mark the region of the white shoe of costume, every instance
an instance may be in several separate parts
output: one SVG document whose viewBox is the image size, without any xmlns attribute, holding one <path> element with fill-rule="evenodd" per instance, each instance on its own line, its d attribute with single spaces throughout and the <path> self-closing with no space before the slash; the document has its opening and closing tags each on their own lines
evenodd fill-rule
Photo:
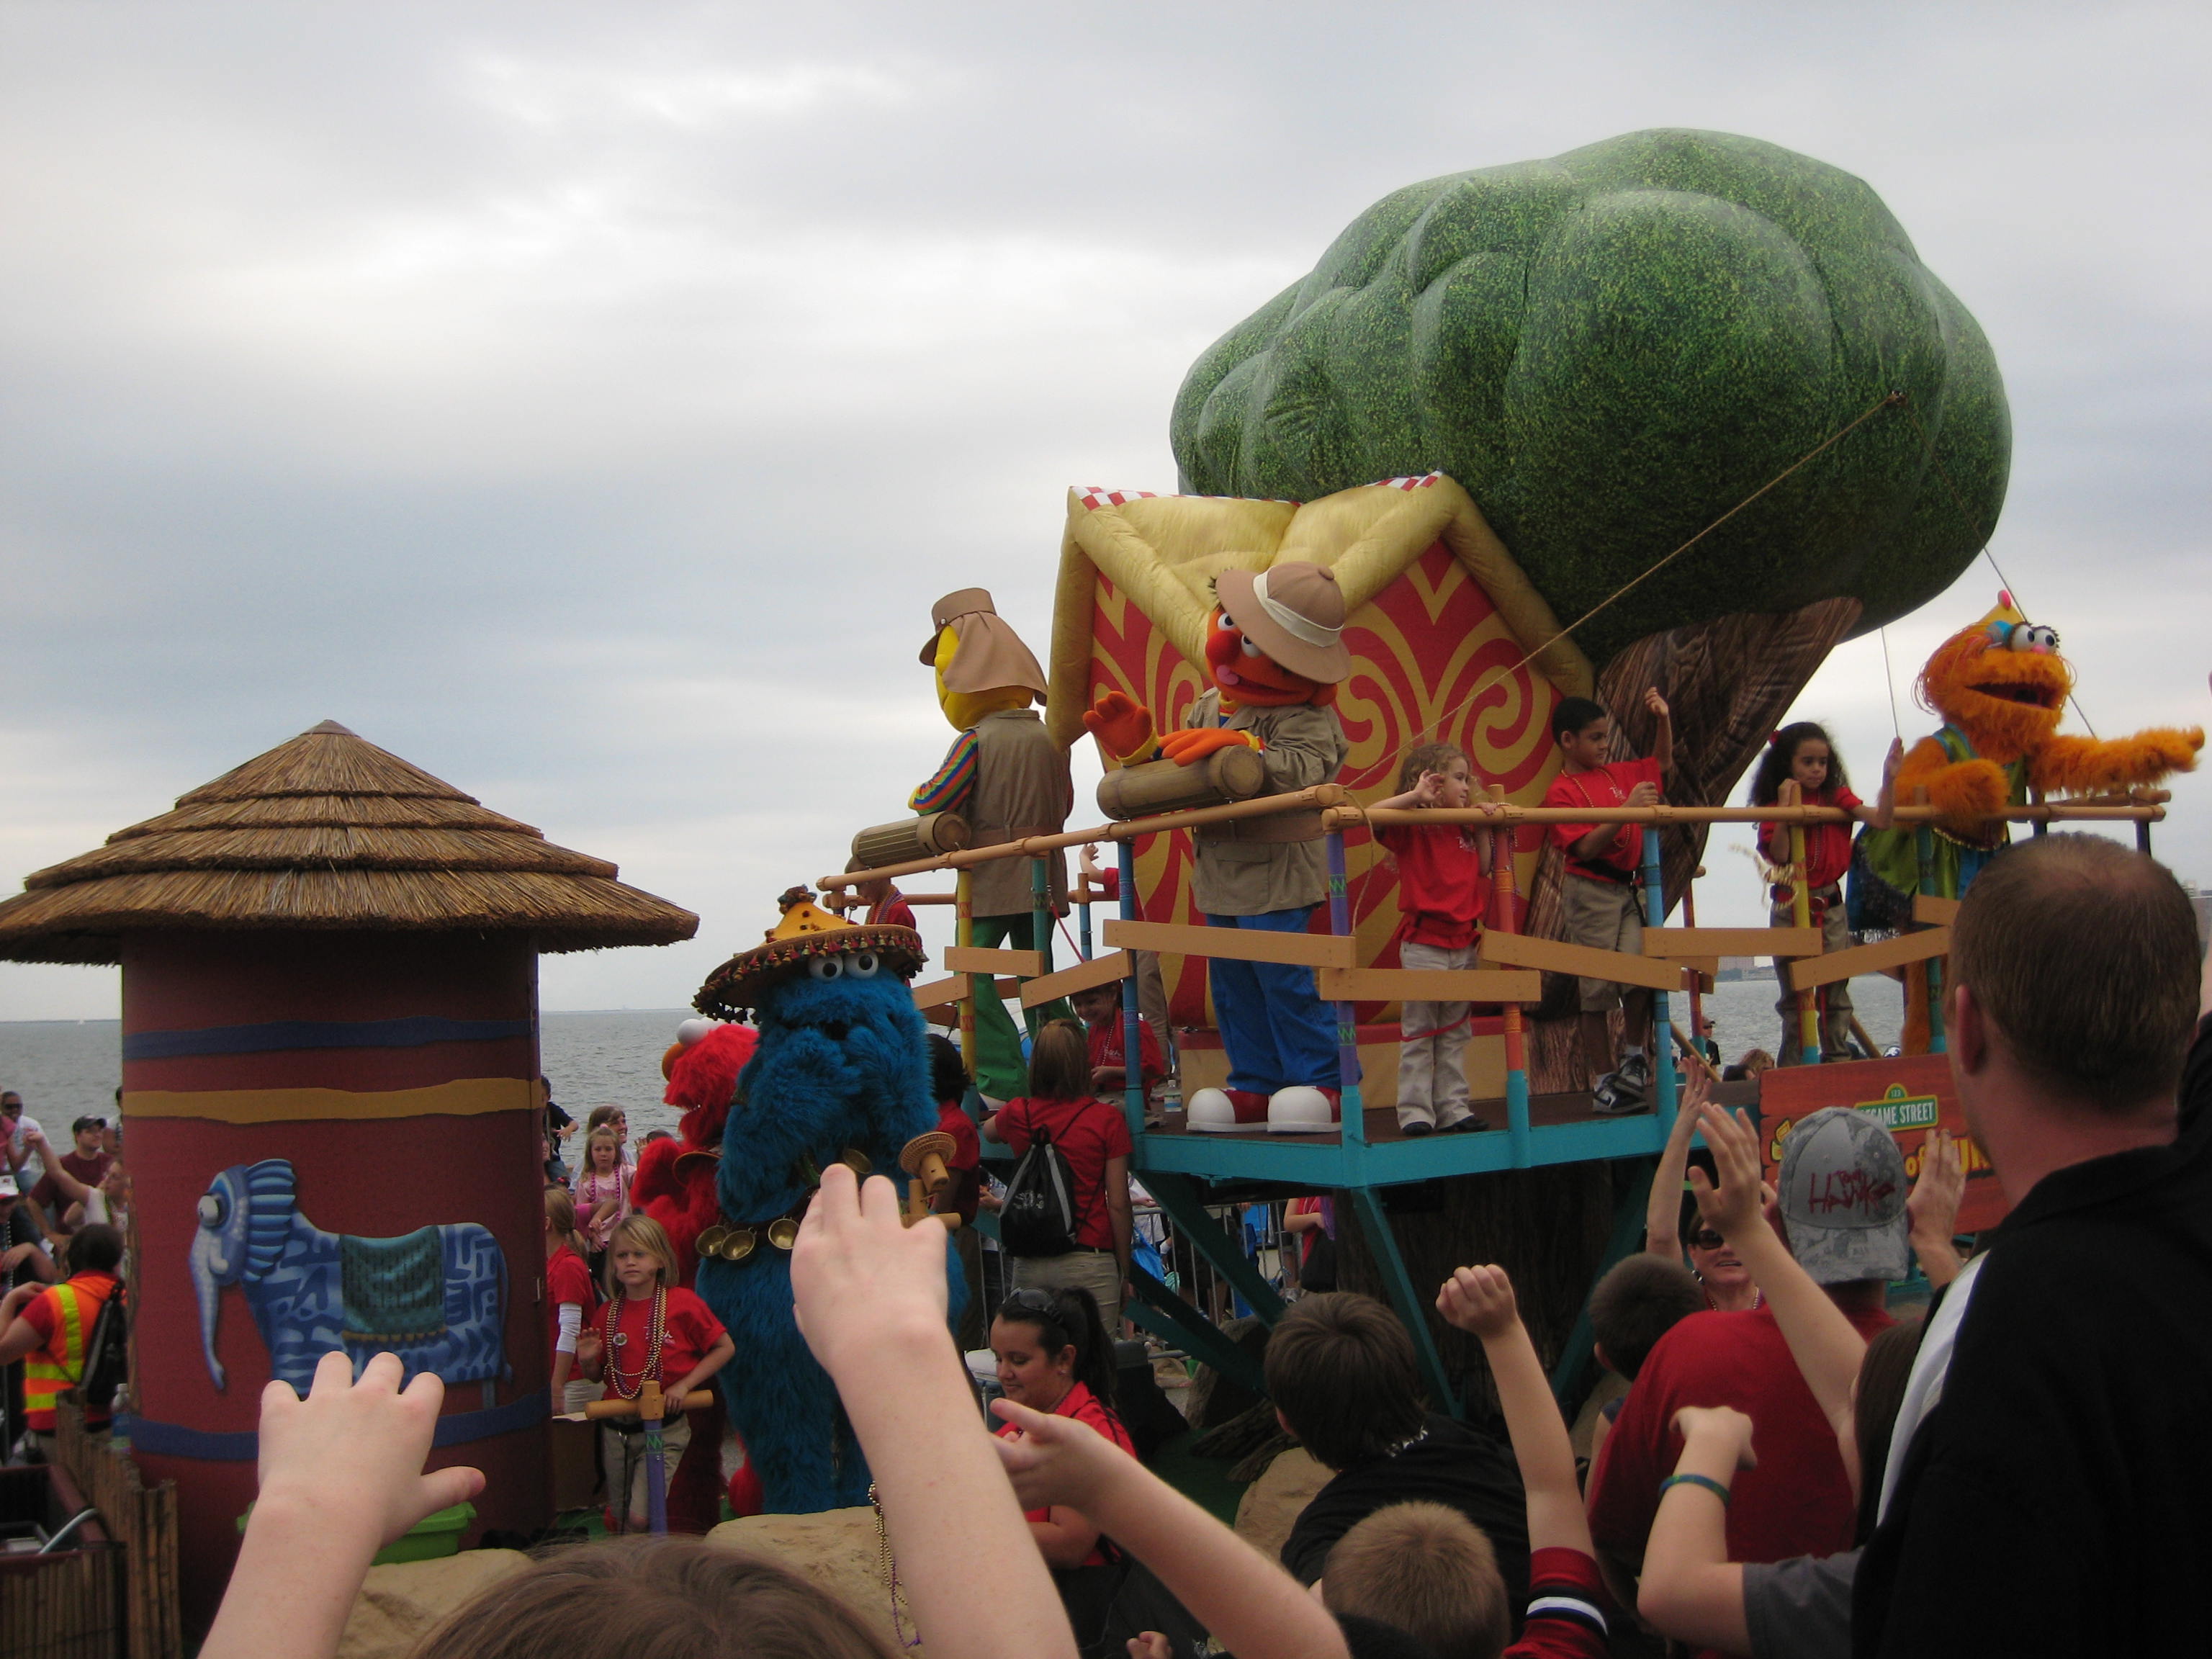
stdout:
<svg viewBox="0 0 2212 1659">
<path fill-rule="evenodd" d="M 1297 1085 L 1277 1091 L 1269 1099 L 1267 1128 L 1271 1133 L 1326 1133 L 1338 1126 L 1338 1109 L 1328 1096 L 1316 1087 Z"/>
</svg>

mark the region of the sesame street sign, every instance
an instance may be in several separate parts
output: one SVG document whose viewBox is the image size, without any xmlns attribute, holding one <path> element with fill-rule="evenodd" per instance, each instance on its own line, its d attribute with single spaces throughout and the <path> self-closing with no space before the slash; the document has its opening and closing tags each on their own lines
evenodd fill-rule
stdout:
<svg viewBox="0 0 2212 1659">
<path fill-rule="evenodd" d="M 1917 1179 L 1923 1148 L 1939 1127 L 1958 1138 L 1967 1177 L 1956 1231 L 1973 1233 L 1994 1227 L 2008 1208 L 1986 1157 L 1969 1135 L 1946 1057 L 1939 1054 L 1770 1069 L 1760 1076 L 1761 1150 L 1770 1182 L 1777 1172 L 1784 1145 L 1796 1123 L 1814 1111 L 1835 1105 L 1852 1109 L 1880 1122 L 1895 1135 L 1905 1154 L 1907 1177 Z"/>
</svg>

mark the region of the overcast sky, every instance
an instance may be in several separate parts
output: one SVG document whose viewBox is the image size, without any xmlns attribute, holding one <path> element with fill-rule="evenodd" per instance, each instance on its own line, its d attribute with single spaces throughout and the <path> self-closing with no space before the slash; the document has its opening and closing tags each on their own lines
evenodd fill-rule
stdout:
<svg viewBox="0 0 2212 1659">
<path fill-rule="evenodd" d="M 2210 21 L 2200 8 L 2109 5 L 239 5 L 5 3 L 0 22 L 0 548 L 7 675 L 0 702 L 0 887 L 166 808 L 175 795 L 330 717 L 703 915 L 692 945 L 547 959 L 547 1007 L 679 1006 L 720 957 L 758 937 L 781 887 L 836 866 L 854 829 L 895 817 L 950 738 L 913 656 L 939 592 L 979 583 L 1042 651 L 1067 484 L 1174 489 L 1166 418 L 1183 368 L 1215 337 L 1305 270 L 1347 220 L 1395 186 L 1663 125 L 1725 129 L 1800 149 L 1865 177 L 1990 334 L 2008 385 L 2016 436 L 2011 493 L 1992 548 L 2033 617 L 2059 626 L 2098 731 L 2204 719 L 2212 319 Z M 1878 638 L 1841 648 L 1802 700 L 1870 783 L 1893 726 Z M 112 1016 L 112 970 L 0 966 L 0 1019 Z M 1908 682 L 1930 645 L 1989 606 L 1997 581 L 1984 564 L 1889 635 L 1905 734 L 1926 732 Z M 2212 787 L 2191 778 L 2158 844 L 2185 875 L 2212 878 Z M 1763 921 L 1750 866 L 1716 848 L 1700 920 Z"/>
</svg>

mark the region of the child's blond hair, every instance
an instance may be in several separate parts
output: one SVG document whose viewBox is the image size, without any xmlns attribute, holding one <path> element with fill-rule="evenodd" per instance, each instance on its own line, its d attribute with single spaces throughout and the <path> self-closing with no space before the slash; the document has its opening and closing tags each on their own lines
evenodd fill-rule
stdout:
<svg viewBox="0 0 2212 1659">
<path fill-rule="evenodd" d="M 1472 771 L 1472 761 L 1464 750 L 1454 744 L 1439 741 L 1420 744 L 1407 751 L 1401 764 L 1396 790 L 1401 793 L 1416 787 L 1425 772 L 1443 773 L 1454 761 L 1468 762 Z"/>
<path fill-rule="evenodd" d="M 1328 1552 L 1322 1576 L 1323 1599 L 1333 1613 L 1375 1620 L 1412 1636 L 1440 1659 L 1498 1659 L 1511 1637 L 1511 1616 L 1507 1589 L 1491 1539 L 1460 1511 L 1438 1504 L 1413 1502 L 1390 1505 L 1372 1512 L 1345 1533 Z"/>
<path fill-rule="evenodd" d="M 625 1247 L 643 1250 L 653 1255 L 659 1262 L 659 1283 L 664 1288 L 680 1283 L 681 1267 L 672 1243 L 660 1223 L 642 1212 L 634 1212 L 617 1225 L 610 1238 L 605 1268 L 607 1294 L 611 1299 L 622 1297 L 625 1292 L 615 1273 L 614 1255 Z"/>
</svg>

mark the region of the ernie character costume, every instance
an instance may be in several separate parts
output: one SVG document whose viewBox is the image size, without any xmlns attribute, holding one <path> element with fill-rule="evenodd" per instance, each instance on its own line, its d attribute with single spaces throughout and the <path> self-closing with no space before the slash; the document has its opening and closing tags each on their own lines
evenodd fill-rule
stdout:
<svg viewBox="0 0 2212 1659">
<path fill-rule="evenodd" d="M 940 709 L 959 734 L 936 772 L 912 794 L 908 805 L 919 814 L 957 811 L 969 822 L 972 848 L 1061 831 L 1073 805 L 1073 785 L 1065 753 L 1048 736 L 1031 702 L 1042 701 L 1048 685 L 1043 671 L 1014 630 L 996 614 L 988 591 L 973 587 L 946 595 L 932 608 L 932 633 L 919 661 L 934 668 Z M 1033 938 L 1033 900 L 1029 860 L 1012 857 L 979 864 L 971 871 L 969 945 L 1042 950 L 1048 942 Z M 975 1081 L 985 1097 L 1000 1103 L 1027 1092 L 1027 1077 L 1019 1035 L 997 996 L 979 994 L 974 1002 Z M 1063 915 L 1067 904 L 1065 860 L 1056 853 L 1048 860 L 1051 909 Z M 1068 1013 L 1063 1003 L 1031 1012 L 1036 1024 Z"/>
<path fill-rule="evenodd" d="M 1921 702 L 1946 721 L 1942 729 L 1911 747 L 1897 775 L 1898 799 L 1911 805 L 1922 791 L 1942 816 L 1933 826 L 1930 890 L 1939 897 L 1962 897 L 1979 872 L 2009 841 L 2008 826 L 1991 815 L 2027 804 L 2029 790 L 2075 796 L 2155 783 L 2172 772 L 2191 770 L 2203 743 L 2203 728 L 2154 727 L 2112 740 L 2057 733 L 2075 679 L 2052 627 L 2030 624 L 2006 592 L 1982 620 L 1948 639 L 1924 664 L 1917 689 Z M 1916 826 L 1863 832 L 1863 860 L 1871 873 L 1899 896 L 1923 891 Z M 1927 1053 L 1930 1040 L 1925 964 L 1908 967 L 1904 1048 L 1908 1054 Z"/>
<path fill-rule="evenodd" d="M 1216 605 L 1204 651 L 1213 685 L 1196 700 L 1182 729 L 1156 740 L 1152 714 L 1123 692 L 1106 691 L 1084 716 L 1085 726 L 1124 765 L 1161 757 L 1193 766 L 1222 748 L 1243 743 L 1261 755 L 1271 794 L 1334 781 L 1349 750 L 1333 702 L 1352 663 L 1341 638 L 1346 608 L 1333 571 L 1293 560 L 1261 572 L 1226 569 L 1215 580 Z M 1318 996 L 1311 968 L 1210 957 L 1208 983 L 1229 1067 L 1226 1091 L 1199 1090 L 1187 1103 L 1187 1127 L 1218 1133 L 1262 1126 L 1279 1133 L 1328 1129 L 1340 1113 L 1335 1016 Z M 1328 888 L 1322 814 L 1316 811 L 1202 825 L 1195 831 L 1195 904 L 1211 927 L 1302 933 Z"/>
</svg>

